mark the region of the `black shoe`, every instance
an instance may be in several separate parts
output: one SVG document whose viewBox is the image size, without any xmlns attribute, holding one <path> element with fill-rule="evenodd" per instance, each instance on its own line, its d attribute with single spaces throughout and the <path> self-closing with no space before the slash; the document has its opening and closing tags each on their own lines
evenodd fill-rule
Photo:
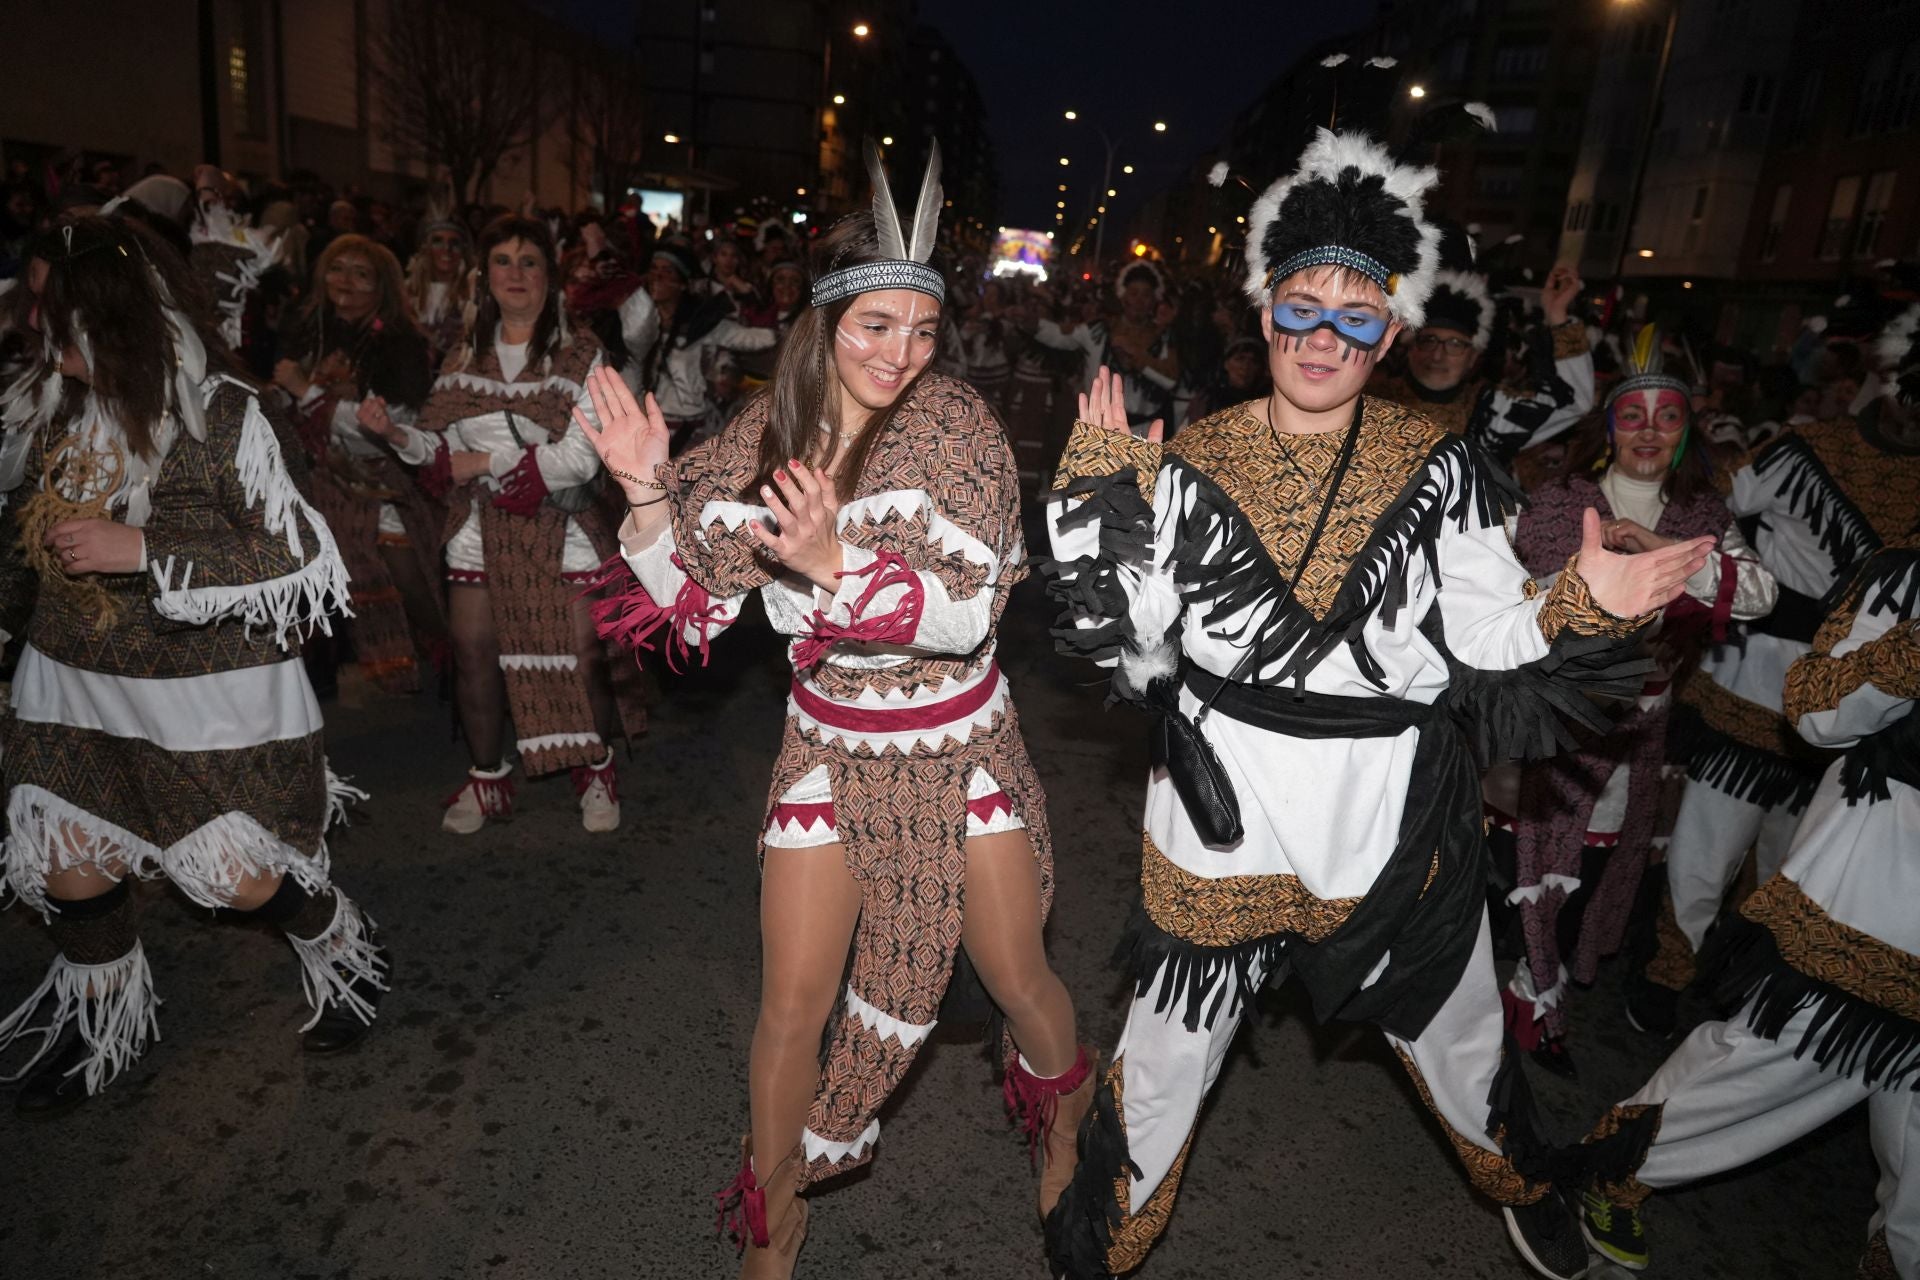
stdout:
<svg viewBox="0 0 1920 1280">
<path fill-rule="evenodd" d="M 352 1009 L 337 1001 L 328 1006 L 314 1025 L 302 1035 L 302 1048 L 308 1054 L 323 1055 L 341 1052 L 357 1044 L 371 1029 L 372 1019 L 364 1020 Z M 349 980 L 350 988 L 376 1012 L 385 992 L 385 987 L 357 977 Z M 391 984 L 392 964 L 391 954 L 384 945 L 376 942 L 374 946 L 379 971 L 387 986 Z"/>
<path fill-rule="evenodd" d="M 1595 1192 L 1583 1194 L 1581 1230 L 1585 1239 L 1595 1251 L 1625 1269 L 1639 1271 L 1648 1267 L 1650 1256 L 1643 1227 L 1636 1208 L 1617 1206 Z"/>
<path fill-rule="evenodd" d="M 1543 1035 L 1537 1047 L 1530 1051 L 1531 1061 L 1553 1074 L 1568 1080 L 1576 1080 L 1578 1076 L 1577 1066 L 1566 1045 L 1564 1037 Z"/>
<path fill-rule="evenodd" d="M 1581 1280 L 1589 1271 L 1589 1256 L 1579 1221 L 1556 1190 L 1529 1205 L 1502 1206 L 1502 1212 L 1511 1239 L 1525 1261 L 1540 1275 L 1553 1280 Z"/>
<path fill-rule="evenodd" d="M 1623 992 L 1623 1004 L 1627 1021 L 1635 1030 L 1645 1034 L 1668 1036 L 1676 1030 L 1679 998 L 1680 993 L 1656 983 L 1639 973 L 1628 976 Z"/>
<path fill-rule="evenodd" d="M 63 1031 L 59 1045 L 27 1076 L 16 1097 L 15 1110 L 22 1119 L 49 1120 L 68 1114 L 85 1103 L 90 1097 L 86 1086 L 84 1065 L 90 1053 L 76 1026 L 69 1024 Z"/>
</svg>

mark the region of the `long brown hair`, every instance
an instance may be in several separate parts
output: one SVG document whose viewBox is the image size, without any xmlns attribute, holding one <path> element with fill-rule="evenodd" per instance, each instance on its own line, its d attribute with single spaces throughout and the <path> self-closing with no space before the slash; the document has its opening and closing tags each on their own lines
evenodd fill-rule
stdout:
<svg viewBox="0 0 1920 1280">
<path fill-rule="evenodd" d="M 326 273 L 338 258 L 354 252 L 368 260 L 374 271 L 378 294 L 375 315 L 383 326 L 411 325 L 411 307 L 405 287 L 403 272 L 396 256 L 387 248 L 369 237 L 350 233 L 337 236 L 329 242 L 314 262 L 312 274 L 312 293 L 304 309 L 307 315 L 317 317 L 323 326 L 339 322 L 326 290 Z"/>
<path fill-rule="evenodd" d="M 493 248 L 517 240 L 533 245 L 540 253 L 547 267 L 547 293 L 528 345 L 528 368 L 551 355 L 554 347 L 565 338 L 561 314 L 561 292 L 564 284 L 549 230 L 543 221 L 508 213 L 497 218 L 481 232 L 476 250 L 479 276 L 476 284 L 477 308 L 468 350 L 473 361 L 492 348 L 501 317 L 499 305 L 489 286 L 489 260 Z"/>
<path fill-rule="evenodd" d="M 1687 505 L 1704 493 L 1717 489 L 1716 468 L 1707 443 L 1692 412 L 1677 461 L 1671 465 L 1662 483 L 1661 496 L 1669 504 Z M 1568 434 L 1568 444 L 1560 473 L 1561 477 L 1589 476 L 1596 481 L 1612 463 L 1613 445 L 1606 409 L 1596 408 L 1579 420 Z"/>
<path fill-rule="evenodd" d="M 116 218 L 92 216 L 75 219 L 46 231 L 29 246 L 24 259 L 46 261 L 49 270 L 37 298 L 24 287 L 16 289 L 16 318 L 23 323 L 31 312 L 46 342 L 26 344 L 29 366 L 23 377 L 45 377 L 53 371 L 44 364 L 84 336 L 91 390 L 101 407 L 118 423 L 130 448 L 150 460 L 154 455 L 153 429 L 166 414 L 173 373 L 174 341 L 166 310 L 168 299 L 193 327 L 206 351 L 209 371 L 239 376 L 239 369 L 210 320 L 210 311 L 186 264 L 169 244 L 143 228 Z M 84 396 L 85 388 L 69 386 L 70 406 Z"/>
<path fill-rule="evenodd" d="M 842 422 L 838 380 L 834 364 L 834 338 L 840 321 L 861 295 L 853 295 L 820 307 L 802 306 L 781 346 L 771 386 L 764 394 L 770 399 L 767 423 L 762 433 L 756 477 L 742 490 L 742 500 L 755 502 L 761 486 L 773 483 L 773 474 L 795 459 L 817 465 L 837 457 L 846 431 L 859 431 L 847 452 L 835 487 L 846 498 L 855 492 L 874 443 L 905 404 L 932 363 L 905 385 L 889 406 L 856 425 Z M 883 260 L 870 210 L 863 210 L 844 217 L 819 239 L 811 253 L 813 279 L 844 267 Z M 819 427 L 824 423 L 829 427 L 823 444 Z"/>
</svg>

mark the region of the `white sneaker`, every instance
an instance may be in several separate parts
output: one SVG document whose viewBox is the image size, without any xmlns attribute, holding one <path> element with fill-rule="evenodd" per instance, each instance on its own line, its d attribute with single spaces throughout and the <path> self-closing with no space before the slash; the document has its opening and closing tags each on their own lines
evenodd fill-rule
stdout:
<svg viewBox="0 0 1920 1280">
<path fill-rule="evenodd" d="M 590 833 L 605 833 L 617 830 L 620 822 L 620 804 L 618 796 L 618 781 L 613 754 L 611 749 L 602 764 L 577 768 L 573 771 L 575 784 L 580 793 L 580 806 L 583 828 Z"/>
<path fill-rule="evenodd" d="M 504 764 L 493 770 L 470 769 L 467 781 L 446 803 L 446 810 L 441 824 L 444 831 L 455 834 L 470 835 L 480 830 L 490 817 L 504 821 L 511 818 L 514 789 L 510 776 L 511 764 Z"/>
</svg>

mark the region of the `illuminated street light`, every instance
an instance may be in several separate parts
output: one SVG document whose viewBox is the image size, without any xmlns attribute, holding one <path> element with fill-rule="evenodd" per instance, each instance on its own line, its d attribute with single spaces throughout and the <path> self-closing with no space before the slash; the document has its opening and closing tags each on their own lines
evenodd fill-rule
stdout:
<svg viewBox="0 0 1920 1280">
<path fill-rule="evenodd" d="M 1218 234 L 1217 227 L 1213 226 L 1209 226 L 1208 231 L 1210 235 Z"/>
<path fill-rule="evenodd" d="M 1063 156 L 1059 158 L 1059 164 L 1064 167 L 1069 166 L 1070 162 L 1069 158 Z"/>
<path fill-rule="evenodd" d="M 1106 212 L 1106 205 L 1101 205 L 1097 207 L 1096 213 L 1103 214 Z"/>
<path fill-rule="evenodd" d="M 1114 198 L 1117 194 L 1117 189 L 1109 188 L 1106 193 L 1109 198 Z"/>
<path fill-rule="evenodd" d="M 1134 167 L 1131 164 L 1123 166 L 1123 174 L 1132 174 L 1134 171 Z"/>
<path fill-rule="evenodd" d="M 807 195 L 807 188 L 803 186 L 796 188 L 796 196 L 803 197 Z"/>
<path fill-rule="evenodd" d="M 1426 89 L 1421 84 L 1415 84 L 1410 86 L 1408 91 L 1409 97 L 1417 100 L 1426 97 Z"/>
<path fill-rule="evenodd" d="M 870 33 L 870 29 L 868 25 L 864 23 L 858 23 L 852 29 L 852 34 L 857 38 L 866 38 Z"/>
<path fill-rule="evenodd" d="M 1652 259 L 1655 255 L 1654 250 L 1650 248 L 1642 248 L 1637 251 L 1637 256 L 1646 259 Z"/>
<path fill-rule="evenodd" d="M 1147 247 L 1143 244 L 1136 244 L 1133 249 L 1134 256 L 1139 257 L 1144 257 L 1147 252 Z"/>
<path fill-rule="evenodd" d="M 676 134 L 668 133 L 663 136 L 663 141 L 668 144 L 675 144 L 679 143 L 680 139 Z"/>
<path fill-rule="evenodd" d="M 1236 216 L 1236 223 L 1244 225 L 1246 220 L 1244 216 Z"/>
<path fill-rule="evenodd" d="M 1167 125 L 1163 122 L 1155 122 L 1153 127 L 1155 132 L 1163 133 L 1167 131 Z"/>
<path fill-rule="evenodd" d="M 1065 209 L 1065 201 L 1058 201 L 1055 206 L 1060 209 Z"/>
<path fill-rule="evenodd" d="M 1077 120 L 1077 112 L 1070 110 L 1064 111 L 1064 118 L 1069 121 Z"/>
<path fill-rule="evenodd" d="M 840 94 L 835 94 L 832 100 L 835 105 L 845 105 L 846 99 L 844 95 Z"/>
<path fill-rule="evenodd" d="M 1057 190 L 1063 193 L 1067 190 L 1066 184 L 1059 184 Z"/>
</svg>

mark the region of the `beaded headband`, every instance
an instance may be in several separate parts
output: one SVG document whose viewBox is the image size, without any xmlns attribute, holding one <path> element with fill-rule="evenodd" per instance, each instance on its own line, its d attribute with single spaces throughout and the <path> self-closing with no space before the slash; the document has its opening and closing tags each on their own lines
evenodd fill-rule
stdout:
<svg viewBox="0 0 1920 1280">
<path fill-rule="evenodd" d="M 1678 377 L 1662 373 L 1642 373 L 1628 375 L 1620 380 L 1609 392 L 1604 407 L 1610 409 L 1622 396 L 1636 392 L 1670 390 L 1679 394 L 1691 404 L 1692 386 Z"/>
<path fill-rule="evenodd" d="M 853 265 L 829 272 L 813 283 L 810 294 L 811 305 L 818 307 L 864 292 L 895 289 L 914 290 L 944 303 L 945 281 L 941 274 L 923 263 L 900 260 L 884 260 Z"/>
<path fill-rule="evenodd" d="M 1266 286 L 1269 291 L 1282 281 L 1300 271 L 1314 266 L 1335 265 L 1356 271 L 1372 280 L 1391 296 L 1397 291 L 1399 277 L 1369 255 L 1341 245 L 1325 245 L 1298 252 L 1267 272 Z"/>
</svg>

